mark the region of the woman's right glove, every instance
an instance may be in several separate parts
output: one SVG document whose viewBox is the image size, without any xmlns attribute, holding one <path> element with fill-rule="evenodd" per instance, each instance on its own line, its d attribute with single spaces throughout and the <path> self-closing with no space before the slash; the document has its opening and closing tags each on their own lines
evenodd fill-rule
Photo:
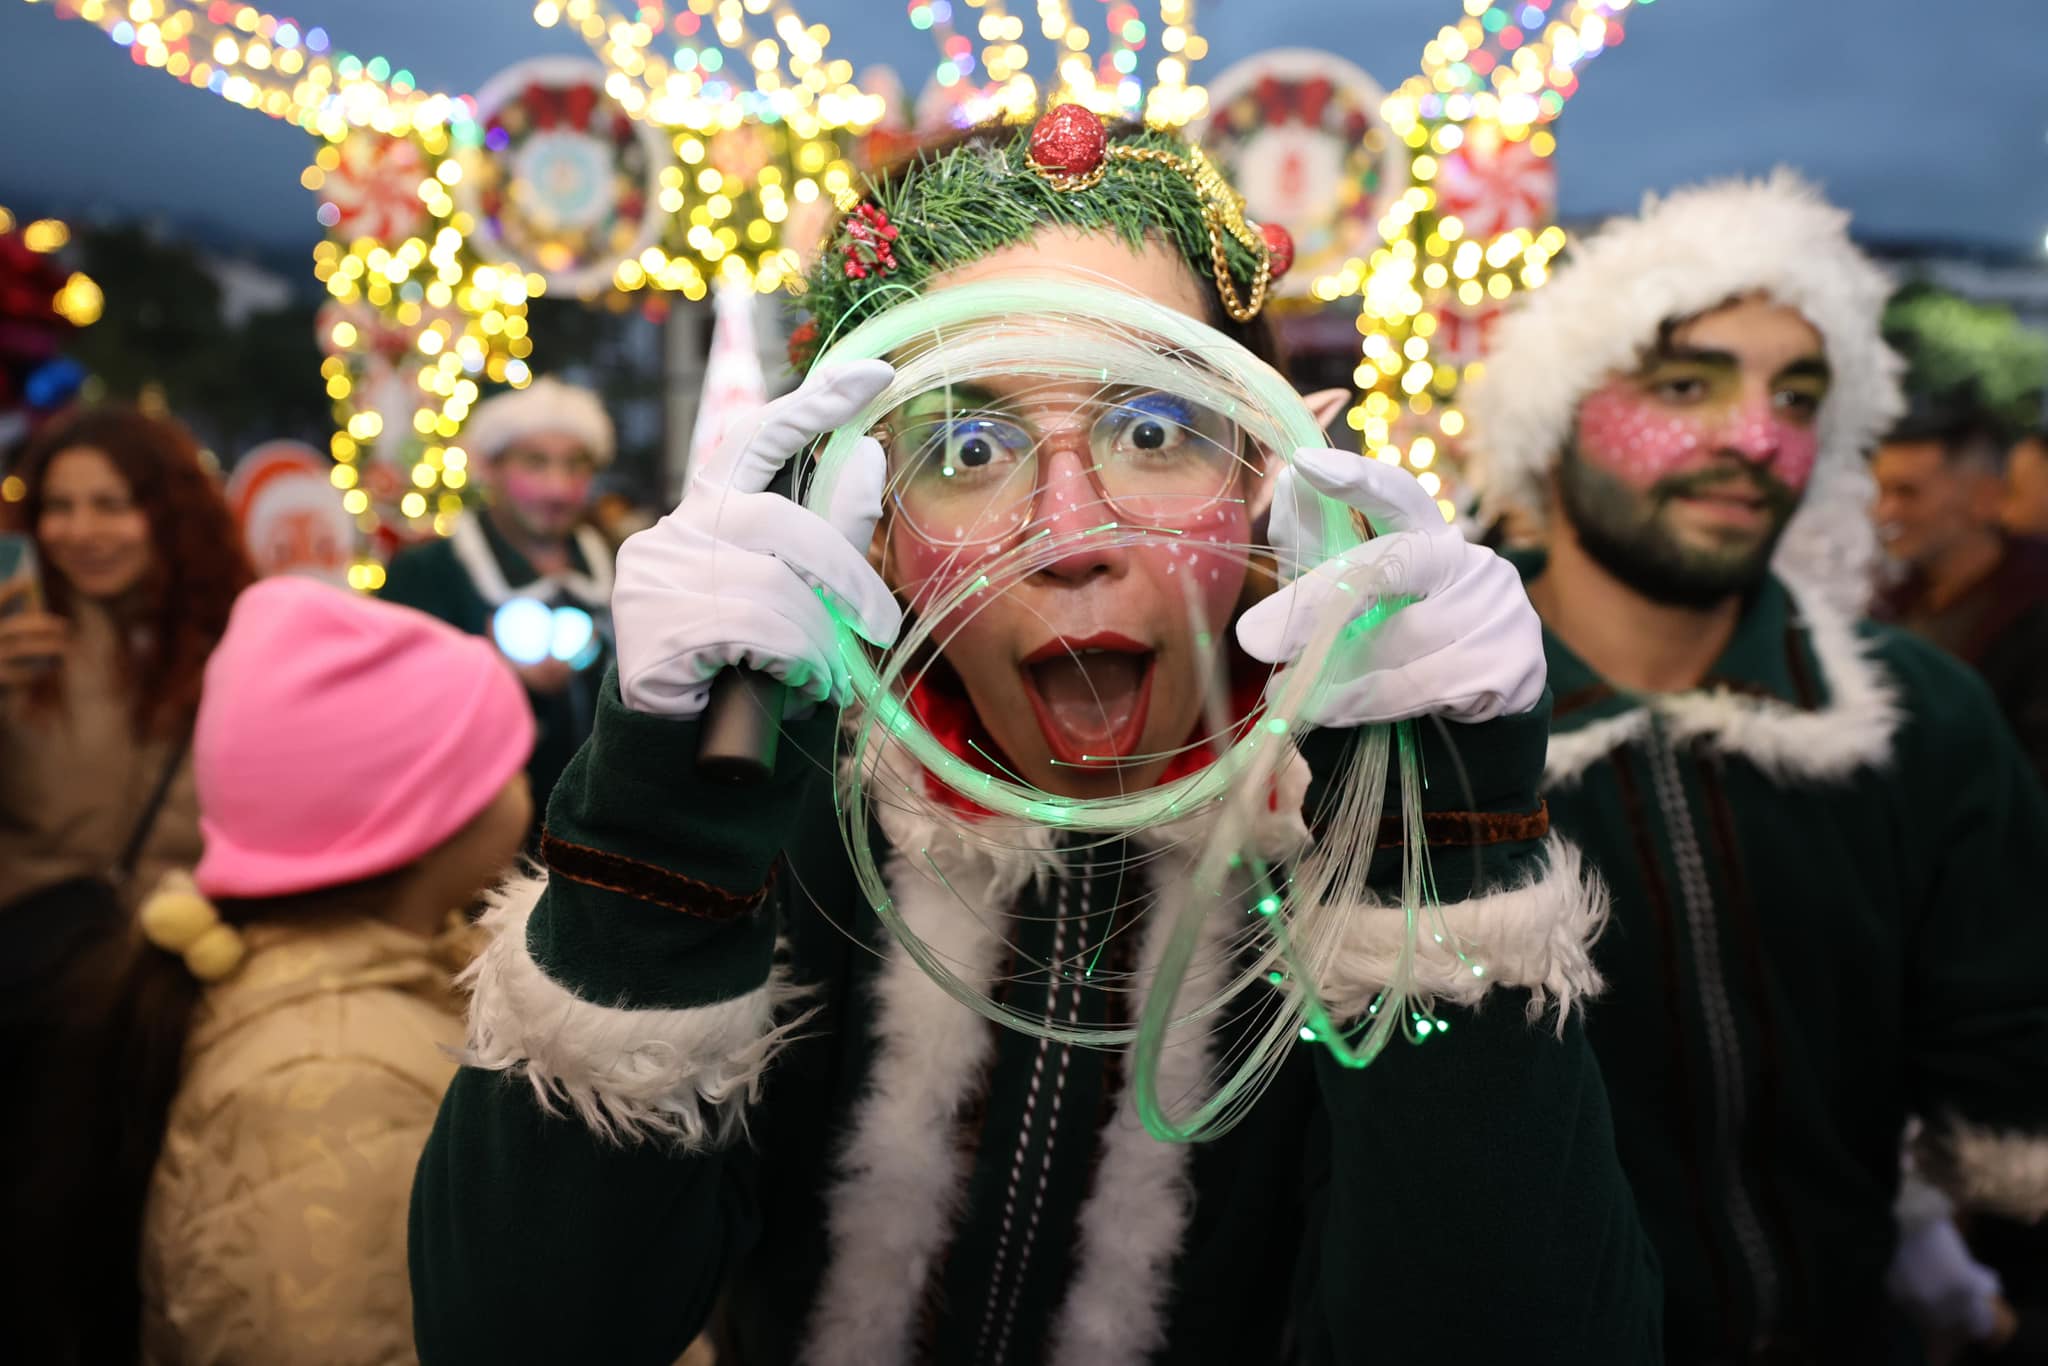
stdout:
<svg viewBox="0 0 2048 1366">
<path fill-rule="evenodd" d="M 866 556 L 880 513 L 887 466 L 878 442 L 866 437 L 852 450 L 823 517 L 767 489 L 791 456 L 861 412 L 894 378 L 885 361 L 860 361 L 815 370 L 797 390 L 771 403 L 694 474 L 678 507 L 654 526 L 629 538 L 619 551 L 612 601 L 621 695 L 628 708 L 683 719 L 703 712 L 714 675 L 732 665 L 770 673 L 808 701 L 848 701 L 850 681 L 839 655 L 832 612 L 841 613 L 864 639 L 880 647 L 892 643 L 901 625 L 901 608 Z"/>
</svg>

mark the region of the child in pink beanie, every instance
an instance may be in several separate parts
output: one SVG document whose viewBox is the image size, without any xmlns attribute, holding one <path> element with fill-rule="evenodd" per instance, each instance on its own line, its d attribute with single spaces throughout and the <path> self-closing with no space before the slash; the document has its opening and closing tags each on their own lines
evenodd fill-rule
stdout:
<svg viewBox="0 0 2048 1366">
<path fill-rule="evenodd" d="M 192 745 L 206 851 L 193 877 L 167 881 L 140 911 L 141 942 L 118 945 L 124 962 L 82 980 L 108 1002 L 100 1065 L 106 1116 L 121 1114 L 128 1141 L 94 1173 L 102 1188 L 128 1193 L 125 1209 L 71 1235 L 85 1243 L 123 1240 L 129 1253 L 87 1247 L 79 1255 L 118 1274 L 111 1293 L 146 1361 L 404 1362 L 413 1360 L 405 1220 L 412 1173 L 464 1039 L 454 975 L 466 962 L 463 911 L 513 863 L 532 814 L 524 770 L 535 730 L 519 682 L 492 646 L 419 613 L 297 578 L 273 578 L 245 591 L 208 666 Z"/>
</svg>

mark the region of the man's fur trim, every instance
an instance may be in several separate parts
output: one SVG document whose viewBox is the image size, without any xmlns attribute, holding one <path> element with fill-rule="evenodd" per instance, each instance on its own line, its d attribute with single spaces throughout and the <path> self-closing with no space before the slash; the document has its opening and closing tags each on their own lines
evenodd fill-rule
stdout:
<svg viewBox="0 0 2048 1366">
<path fill-rule="evenodd" d="M 1946 1123 L 1929 1126 L 1922 1134 L 1914 1154 L 1919 1167 L 1963 1209 L 1985 1212 L 2024 1222 L 2036 1222 L 2048 1215 L 2048 1133 L 1994 1129 L 1951 1117 Z"/>
<path fill-rule="evenodd" d="M 458 516 L 448 538 L 452 551 L 480 596 L 495 608 L 516 597 L 548 598 L 558 586 L 588 608 L 608 608 L 614 579 L 613 552 L 599 533 L 589 526 L 578 527 L 572 537 L 590 570 L 589 574 L 570 568 L 521 585 L 510 585 L 474 515 Z"/>
<path fill-rule="evenodd" d="M 779 961 L 763 986 L 728 1001 L 687 1009 L 625 1009 L 587 1002 L 553 980 L 529 953 L 526 930 L 530 914 L 546 884 L 544 875 L 519 878 L 497 893 L 481 922 L 491 936 L 489 944 L 459 980 L 472 994 L 466 1064 L 525 1076 L 543 1110 L 559 1114 L 565 1107 L 606 1140 L 625 1144 L 660 1137 L 694 1150 L 722 1147 L 739 1136 L 770 1060 L 808 1018 L 801 1013 L 776 1021 L 802 993 Z"/>
<path fill-rule="evenodd" d="M 1858 634 L 1849 619 L 1806 587 L 1786 583 L 1797 618 L 1811 642 L 1828 700 L 1810 712 L 1775 698 L 1705 690 L 1645 696 L 1639 708 L 1574 730 L 1552 732 L 1546 764 L 1546 781 L 1553 786 L 1569 784 L 1620 745 L 1646 734 L 1652 714 L 1661 720 L 1674 742 L 1701 741 L 1713 750 L 1746 759 L 1774 781 L 1788 784 L 1837 782 L 1864 768 L 1880 768 L 1889 761 L 1892 740 L 1904 715 L 1896 687 L 1874 655 L 1876 641 Z"/>
<path fill-rule="evenodd" d="M 1609 915 L 1609 893 L 1574 845 L 1554 835 L 1545 842 L 1546 869 L 1521 885 L 1439 908 L 1423 908 L 1413 928 L 1412 990 L 1417 1002 L 1475 1006 L 1496 987 L 1517 987 L 1529 990 L 1528 1014 L 1532 1023 L 1554 1006 L 1559 1031 L 1573 1009 L 1603 989 L 1591 950 Z M 1397 903 L 1347 909 L 1342 941 L 1318 984 L 1335 1017 L 1346 1020 L 1362 1017 L 1398 972 L 1403 943 L 1412 934 L 1404 911 Z"/>
<path fill-rule="evenodd" d="M 1638 217 L 1617 219 L 1577 246 L 1551 282 L 1503 320 L 1484 366 L 1462 399 L 1472 431 L 1472 476 L 1490 516 L 1515 508 L 1540 523 L 1547 517 L 1547 479 L 1569 440 L 1580 401 L 1615 371 L 1634 368 L 1663 325 L 1708 311 L 1745 293 L 1759 292 L 1796 309 L 1821 333 L 1833 379 L 1820 415 L 1821 449 L 1814 482 L 1780 545 L 1778 564 L 1784 576 L 1822 586 L 1853 610 L 1865 600 L 1877 549 L 1867 509 L 1873 493 L 1864 458 L 1904 408 L 1898 381 L 1903 365 L 1882 340 L 1879 319 L 1892 282 L 1849 241 L 1847 213 L 1827 203 L 1816 187 L 1782 168 L 1766 180 L 1717 182 L 1646 199 Z"/>
</svg>

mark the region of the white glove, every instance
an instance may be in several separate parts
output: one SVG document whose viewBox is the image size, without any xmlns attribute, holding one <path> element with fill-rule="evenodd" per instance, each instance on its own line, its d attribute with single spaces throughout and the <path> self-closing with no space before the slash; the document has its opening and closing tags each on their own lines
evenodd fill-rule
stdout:
<svg viewBox="0 0 2048 1366">
<path fill-rule="evenodd" d="M 2003 1290 L 1999 1276 L 1973 1259 L 1952 1220 L 1943 1217 L 1904 1231 L 1887 1274 L 1886 1285 L 1891 1298 L 1926 1331 L 1964 1336 L 1972 1342 L 1992 1337 L 1998 1324 L 1997 1302 Z"/>
<path fill-rule="evenodd" d="M 1352 648 L 1339 647 L 1337 674 L 1319 694 L 1307 721 L 1324 727 L 1353 727 L 1433 714 L 1468 724 L 1526 711 L 1539 702 L 1547 677 L 1540 622 L 1513 567 L 1493 552 L 1464 540 L 1410 474 L 1377 460 L 1331 450 L 1303 450 L 1277 480 L 1269 534 L 1288 585 L 1246 612 L 1236 626 L 1239 643 L 1254 658 L 1278 665 L 1296 660 L 1334 610 L 1353 620 L 1371 609 L 1381 596 L 1414 598 Z M 1311 489 L 1365 513 L 1380 535 L 1311 570 L 1300 562 L 1309 543 L 1301 528 L 1321 525 Z"/>
<path fill-rule="evenodd" d="M 627 539 L 619 551 L 612 601 L 622 699 L 636 711 L 691 718 L 704 710 L 713 676 L 730 665 L 769 673 L 809 700 L 845 702 L 851 692 L 827 600 L 871 643 L 886 647 L 901 627 L 901 607 L 865 556 L 880 513 L 887 466 L 878 442 L 866 437 L 851 452 L 823 518 L 766 489 L 792 455 L 857 414 L 892 381 L 893 369 L 882 361 L 862 361 L 815 370 L 799 389 L 769 404 L 692 477 L 680 505 L 656 525 Z"/>
</svg>

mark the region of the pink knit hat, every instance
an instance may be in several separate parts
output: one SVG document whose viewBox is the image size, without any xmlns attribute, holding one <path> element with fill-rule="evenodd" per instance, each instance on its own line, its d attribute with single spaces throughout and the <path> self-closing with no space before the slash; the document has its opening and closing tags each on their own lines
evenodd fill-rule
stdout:
<svg viewBox="0 0 2048 1366">
<path fill-rule="evenodd" d="M 261 580 L 237 599 L 224 635 L 207 665 L 192 751 L 206 849 L 194 877 L 209 897 L 271 897 L 349 883 L 398 869 L 444 843 L 484 809 L 526 762 L 534 741 L 534 721 L 522 687 L 492 646 L 421 613 L 294 576 Z"/>
</svg>

